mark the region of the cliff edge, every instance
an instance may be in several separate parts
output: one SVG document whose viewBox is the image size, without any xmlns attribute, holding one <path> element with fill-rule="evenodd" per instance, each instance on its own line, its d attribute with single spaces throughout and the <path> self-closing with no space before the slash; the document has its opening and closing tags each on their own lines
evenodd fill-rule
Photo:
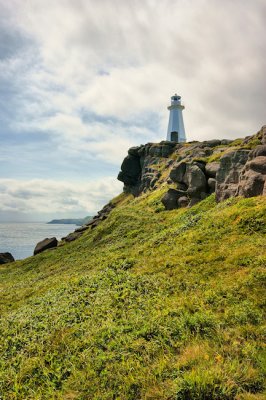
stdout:
<svg viewBox="0 0 266 400">
<path fill-rule="evenodd" d="M 214 192 L 217 202 L 236 196 L 251 197 L 266 194 L 266 126 L 263 126 L 257 134 L 233 141 L 227 140 L 213 140 L 201 142 L 195 142 L 180 144 L 173 142 L 148 143 L 137 147 L 130 148 L 121 166 L 118 179 L 124 183 L 124 191 L 137 196 L 148 191 L 152 191 L 162 185 L 169 188 L 162 201 L 166 209 L 171 209 L 186 206 L 192 206 Z"/>
</svg>

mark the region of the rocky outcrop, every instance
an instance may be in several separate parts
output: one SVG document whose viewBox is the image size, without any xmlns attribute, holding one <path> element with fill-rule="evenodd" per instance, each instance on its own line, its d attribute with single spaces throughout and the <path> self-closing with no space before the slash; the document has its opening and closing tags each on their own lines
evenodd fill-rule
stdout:
<svg viewBox="0 0 266 400">
<path fill-rule="evenodd" d="M 246 197 L 251 197 L 261 195 L 266 195 L 266 145 L 257 146 L 257 147 L 249 153 L 249 158 L 242 171 L 239 178 L 238 195 Z"/>
<path fill-rule="evenodd" d="M 221 158 L 220 168 L 218 170 L 217 175 L 216 198 L 218 202 L 230 197 L 236 196 L 251 197 L 266 194 L 266 126 L 263 126 L 256 136 L 251 136 L 245 139 L 243 143 L 248 144 L 254 142 L 261 142 L 251 150 L 241 149 L 235 151 L 227 154 Z"/>
<path fill-rule="evenodd" d="M 181 161 L 175 164 L 174 164 L 170 173 L 170 179 L 180 187 L 184 189 L 179 197 L 183 197 L 182 204 L 181 201 L 177 202 L 180 207 L 181 203 L 183 207 L 185 203 L 190 204 L 188 205 L 194 204 L 206 197 L 209 191 L 207 180 L 205 173 L 205 163 L 196 161 L 195 162 L 185 161 Z M 185 201 L 184 197 L 187 197 L 187 200 Z"/>
<path fill-rule="evenodd" d="M 161 200 L 166 210 L 170 210 L 175 208 L 193 205 L 215 192 L 217 203 L 230 197 L 239 195 L 247 197 L 265 194 L 266 136 L 266 126 L 263 126 L 257 134 L 233 143 L 229 140 L 213 140 L 201 142 L 194 142 L 183 144 L 178 144 L 174 142 L 161 142 L 157 144 L 150 143 L 129 149 L 128 154 L 122 164 L 118 179 L 124 183 L 124 191 L 137 196 L 149 190 L 153 190 L 162 184 L 171 185 Z"/>
<path fill-rule="evenodd" d="M 203 193 L 208 194 L 214 190 L 214 181 L 210 180 L 210 185 L 208 185 L 208 178 L 215 178 L 219 163 L 217 162 L 210 163 L 205 169 L 206 161 L 203 160 L 218 152 L 225 149 L 220 147 L 227 145 L 232 141 L 224 140 L 211 140 L 203 142 L 194 142 L 187 144 L 179 144 L 175 142 L 171 142 L 163 141 L 158 144 L 150 143 L 129 149 L 128 153 L 121 166 L 121 170 L 118 175 L 118 179 L 124 183 L 124 191 L 131 193 L 136 196 L 148 190 L 152 190 L 156 188 L 158 183 L 162 183 L 162 175 L 159 167 L 163 165 L 166 168 L 170 168 L 169 183 L 174 182 L 179 184 L 179 188 L 186 190 L 189 197 L 199 200 L 206 197 Z M 166 195 L 167 203 L 170 202 Z"/>
<path fill-rule="evenodd" d="M 56 248 L 58 243 L 57 239 L 54 237 L 50 238 L 47 238 L 37 243 L 37 244 L 34 250 L 34 255 L 38 254 L 48 249 Z"/>
<path fill-rule="evenodd" d="M 136 150 L 136 148 L 133 148 L 128 151 L 131 151 L 128 155 L 124 160 L 121 166 L 121 171 L 119 174 L 118 179 L 123 181 L 127 186 L 134 186 L 138 183 L 141 171 L 140 158 L 137 152 L 132 154 L 132 150 Z"/>
<path fill-rule="evenodd" d="M 181 196 L 183 200 L 176 203 L 180 206 L 184 206 L 186 202 L 190 206 L 195 204 L 206 197 L 210 193 L 212 189 L 208 185 L 208 179 L 206 175 L 205 166 L 205 162 L 199 161 L 181 161 L 175 164 L 174 164 L 170 173 L 170 179 L 180 187 L 180 186 L 184 189 Z M 185 197 L 188 199 L 185 201 Z"/>
<path fill-rule="evenodd" d="M 161 178 L 161 173 L 154 167 L 159 164 L 162 158 L 168 158 L 179 145 L 173 142 L 163 141 L 158 144 L 150 143 L 136 147 L 133 147 L 128 150 L 128 154 L 121 165 L 121 170 L 118 175 L 118 179 L 124 183 L 124 191 L 131 193 L 135 196 L 150 189 L 155 188 L 157 181 Z"/>
<path fill-rule="evenodd" d="M 3 253 L 0 253 L 0 265 L 2 264 L 11 263 L 9 262 L 14 262 L 15 260 L 11 253 L 7 252 Z"/>
<path fill-rule="evenodd" d="M 191 198 L 202 199 L 206 197 L 206 194 L 208 190 L 207 187 L 207 183 L 205 175 L 203 169 L 199 167 L 197 163 L 193 163 L 192 164 L 188 164 L 187 163 L 186 172 L 184 176 L 184 183 L 187 184 L 188 188 L 187 193 L 190 199 Z"/>
<path fill-rule="evenodd" d="M 216 185 L 216 197 L 217 203 L 230 197 L 236 196 L 238 192 L 238 187 L 240 178 L 240 174 L 246 163 L 248 159 L 249 150 L 244 149 L 240 149 L 228 153 L 223 156 L 220 161 L 220 166 L 217 172 L 216 177 L 217 184 Z"/>
<path fill-rule="evenodd" d="M 108 215 L 109 215 L 113 208 L 115 208 L 115 204 L 111 203 L 109 203 L 103 207 L 97 214 L 97 215 L 92 218 L 89 222 L 78 228 L 76 230 L 65 237 L 61 239 L 66 242 L 71 242 L 79 238 L 83 233 L 89 229 L 93 229 L 99 225 L 103 220 L 107 219 Z"/>
</svg>

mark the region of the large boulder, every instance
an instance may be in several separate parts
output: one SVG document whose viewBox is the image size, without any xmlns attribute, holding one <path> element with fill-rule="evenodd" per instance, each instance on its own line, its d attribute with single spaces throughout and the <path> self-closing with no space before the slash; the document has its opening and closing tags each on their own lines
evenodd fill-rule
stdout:
<svg viewBox="0 0 266 400">
<path fill-rule="evenodd" d="M 209 177 L 214 178 L 216 177 L 216 174 L 220 166 L 220 163 L 218 162 L 210 162 L 212 163 L 207 163 L 205 166 L 206 175 Z"/>
<path fill-rule="evenodd" d="M 228 153 L 223 156 L 220 161 L 220 166 L 216 174 L 216 198 L 217 202 L 222 201 L 230 197 L 236 196 L 238 192 L 238 187 L 241 173 L 248 159 L 249 153 L 250 151 L 246 149 L 240 149 Z"/>
<path fill-rule="evenodd" d="M 248 161 L 242 171 L 240 176 L 240 180 L 238 190 L 238 195 L 246 197 L 251 197 L 266 194 L 266 156 L 258 156 Z M 251 157 L 257 154 L 261 154 L 260 149 L 257 151 L 252 151 Z M 263 146 L 257 146 L 261 148 Z"/>
<path fill-rule="evenodd" d="M 187 163 L 184 161 L 182 161 L 175 164 L 174 165 L 169 175 L 171 180 L 176 183 L 184 183 L 184 178 L 186 171 Z"/>
<path fill-rule="evenodd" d="M 57 247 L 58 242 L 56 238 L 54 237 L 50 238 L 47 238 L 37 243 L 37 244 L 34 250 L 34 255 L 35 255 L 44 251 L 45 250 Z"/>
<path fill-rule="evenodd" d="M 184 161 L 180 161 L 174 165 L 170 173 L 170 179 L 175 182 L 187 189 L 185 193 L 185 197 L 189 197 L 190 199 L 195 198 L 199 201 L 205 198 L 208 191 L 207 180 L 204 172 L 205 170 L 205 163 L 197 161 L 190 162 Z M 183 205 L 186 202 L 182 202 Z"/>
<path fill-rule="evenodd" d="M 245 168 L 251 169 L 258 173 L 262 174 L 266 174 L 266 156 L 258 156 L 251 160 L 246 163 Z"/>
<path fill-rule="evenodd" d="M 205 175 L 201 168 L 197 165 L 193 164 L 189 165 L 188 163 L 186 170 L 186 172 L 184 178 L 184 182 L 187 184 L 188 188 L 187 192 L 190 198 L 195 197 L 200 199 L 206 197 L 201 195 L 206 193 L 207 191 L 207 183 Z"/>
<path fill-rule="evenodd" d="M 249 159 L 253 159 L 253 158 L 262 156 L 266 156 L 266 144 L 262 145 L 259 145 L 254 148 L 256 149 L 254 149 L 250 152 Z"/>
<path fill-rule="evenodd" d="M 172 210 L 178 208 L 178 199 L 184 197 L 186 197 L 186 192 L 180 190 L 176 190 L 171 188 L 168 191 L 163 197 L 161 200 L 166 210 Z"/>
<path fill-rule="evenodd" d="M 12 262 L 16 261 L 15 260 L 11 253 L 7 252 L 3 253 L 0 253 L 0 264 L 4 264 Z"/>
</svg>

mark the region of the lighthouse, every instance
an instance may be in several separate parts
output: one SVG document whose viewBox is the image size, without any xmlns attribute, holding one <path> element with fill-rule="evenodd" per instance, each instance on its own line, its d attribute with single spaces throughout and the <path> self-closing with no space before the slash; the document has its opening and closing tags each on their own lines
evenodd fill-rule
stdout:
<svg viewBox="0 0 266 400">
<path fill-rule="evenodd" d="M 169 121 L 167 133 L 167 140 L 170 141 L 174 141 L 179 143 L 183 143 L 186 142 L 186 138 L 183 119 L 182 111 L 185 107 L 181 103 L 181 97 L 176 94 L 175 95 L 171 97 L 171 104 L 172 105 L 168 106 L 168 110 L 170 110 Z"/>
</svg>

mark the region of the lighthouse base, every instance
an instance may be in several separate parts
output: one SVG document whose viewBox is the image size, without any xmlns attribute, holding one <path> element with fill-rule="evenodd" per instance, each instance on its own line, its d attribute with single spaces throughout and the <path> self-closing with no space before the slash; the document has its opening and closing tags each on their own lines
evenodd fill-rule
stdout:
<svg viewBox="0 0 266 400">
<path fill-rule="evenodd" d="M 186 138 L 183 119 L 182 112 L 184 108 L 184 106 L 180 104 L 173 104 L 167 108 L 170 110 L 170 111 L 168 127 L 167 134 L 167 140 L 175 142 L 182 143 L 186 142 Z"/>
<path fill-rule="evenodd" d="M 172 132 L 171 133 L 170 138 L 171 136 L 171 141 L 175 142 L 179 142 L 178 137 L 178 132 L 174 131 Z"/>
</svg>

